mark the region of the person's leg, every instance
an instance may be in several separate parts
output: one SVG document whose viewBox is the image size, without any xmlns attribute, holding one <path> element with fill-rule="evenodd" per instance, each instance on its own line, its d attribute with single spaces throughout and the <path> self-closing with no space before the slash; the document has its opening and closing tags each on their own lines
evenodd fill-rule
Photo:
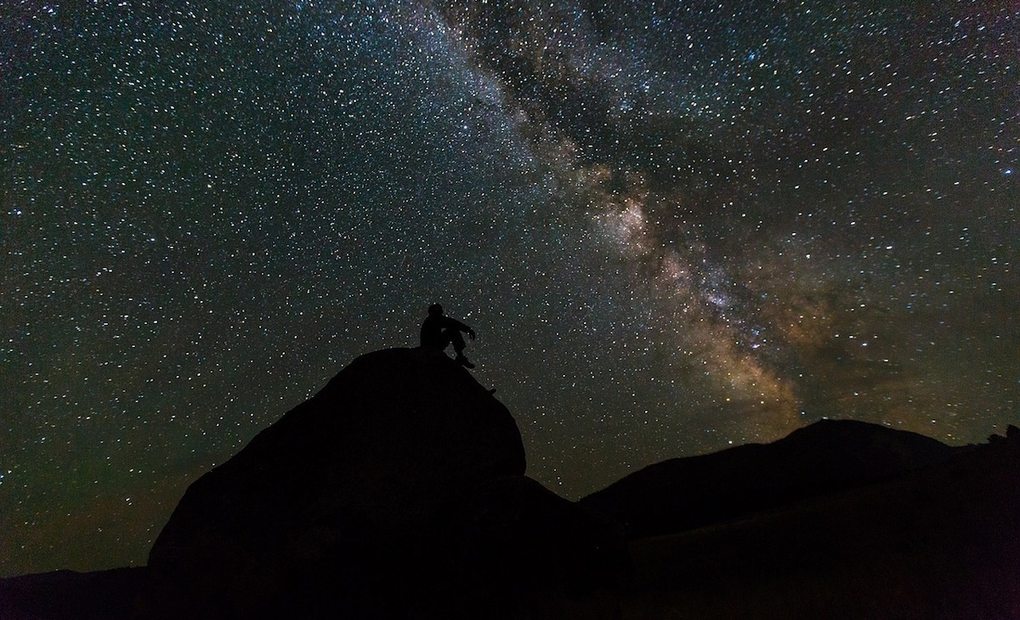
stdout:
<svg viewBox="0 0 1020 620">
<path fill-rule="evenodd" d="M 448 334 L 447 338 L 452 345 L 458 357 L 462 357 L 462 353 L 466 345 L 464 338 L 459 331 L 452 329 L 445 330 Z"/>
<path fill-rule="evenodd" d="M 452 343 L 456 354 L 456 361 L 467 368 L 472 368 L 475 366 L 464 356 L 463 351 L 466 345 L 463 337 L 458 330 L 448 329 L 443 331 L 444 349 L 447 342 Z"/>
</svg>

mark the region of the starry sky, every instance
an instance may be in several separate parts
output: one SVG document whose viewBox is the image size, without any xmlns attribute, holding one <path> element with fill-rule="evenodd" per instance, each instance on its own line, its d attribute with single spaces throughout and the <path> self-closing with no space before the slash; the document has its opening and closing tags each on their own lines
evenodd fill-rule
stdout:
<svg viewBox="0 0 1020 620">
<path fill-rule="evenodd" d="M 530 475 L 567 498 L 579 498 L 648 463 L 778 437 L 822 417 L 854 418 L 923 433 L 954 445 L 978 441 L 1020 420 L 1020 224 L 1020 7 L 1013 0 L 832 3 L 819 0 L 707 1 L 544 0 L 300 0 L 224 3 L 177 0 L 5 0 L 0 15 L 0 536 L 0 575 L 139 564 L 187 485 L 315 391 L 356 355 L 389 346 L 413 346 L 428 303 L 436 301 L 479 333 L 468 349 L 477 377 L 513 411 L 526 442 Z"/>
</svg>

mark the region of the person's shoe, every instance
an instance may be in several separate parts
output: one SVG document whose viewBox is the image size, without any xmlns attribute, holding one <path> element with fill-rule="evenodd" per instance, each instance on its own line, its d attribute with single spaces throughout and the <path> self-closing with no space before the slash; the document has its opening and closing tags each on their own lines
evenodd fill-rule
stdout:
<svg viewBox="0 0 1020 620">
<path fill-rule="evenodd" d="M 475 368 L 475 365 L 470 362 L 466 357 L 462 355 L 458 355 L 455 360 L 458 363 L 466 368 L 471 369 Z"/>
</svg>

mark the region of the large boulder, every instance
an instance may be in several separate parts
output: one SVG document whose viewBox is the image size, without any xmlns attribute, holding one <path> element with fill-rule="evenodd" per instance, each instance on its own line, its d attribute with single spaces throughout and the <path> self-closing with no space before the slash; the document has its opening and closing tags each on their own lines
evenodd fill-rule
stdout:
<svg viewBox="0 0 1020 620">
<path fill-rule="evenodd" d="M 525 477 L 525 457 L 519 430 L 506 408 L 464 370 L 443 354 L 417 349 L 390 349 L 362 356 L 339 373 L 323 390 L 259 434 L 238 454 L 190 486 L 150 551 L 149 566 L 158 589 L 150 615 L 166 617 L 535 617 L 535 606 L 559 610 L 578 597 L 590 603 L 593 593 L 616 579 L 625 562 L 619 539 L 582 509 Z M 608 607 L 602 604 L 571 610 L 592 618 L 602 616 Z"/>
<path fill-rule="evenodd" d="M 390 349 L 357 358 L 315 395 L 256 436 L 241 452 L 192 483 L 154 544 L 149 557 L 149 566 L 166 572 L 186 574 L 229 574 L 274 581 L 273 573 L 285 573 L 295 566 L 316 562 L 346 543 L 361 546 L 370 540 L 398 544 L 452 498 L 488 479 L 524 475 L 525 457 L 519 430 L 507 409 L 463 369 L 441 354 L 418 349 Z"/>
</svg>

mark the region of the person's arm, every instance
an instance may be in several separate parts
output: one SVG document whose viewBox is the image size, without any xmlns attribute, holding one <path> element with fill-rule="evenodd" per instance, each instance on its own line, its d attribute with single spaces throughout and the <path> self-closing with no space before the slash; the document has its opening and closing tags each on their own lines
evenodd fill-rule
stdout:
<svg viewBox="0 0 1020 620">
<path fill-rule="evenodd" d="M 465 324 L 455 319 L 448 317 L 444 317 L 445 321 L 443 326 L 455 329 L 461 332 L 467 333 L 472 340 L 476 339 L 474 330 Z"/>
</svg>

